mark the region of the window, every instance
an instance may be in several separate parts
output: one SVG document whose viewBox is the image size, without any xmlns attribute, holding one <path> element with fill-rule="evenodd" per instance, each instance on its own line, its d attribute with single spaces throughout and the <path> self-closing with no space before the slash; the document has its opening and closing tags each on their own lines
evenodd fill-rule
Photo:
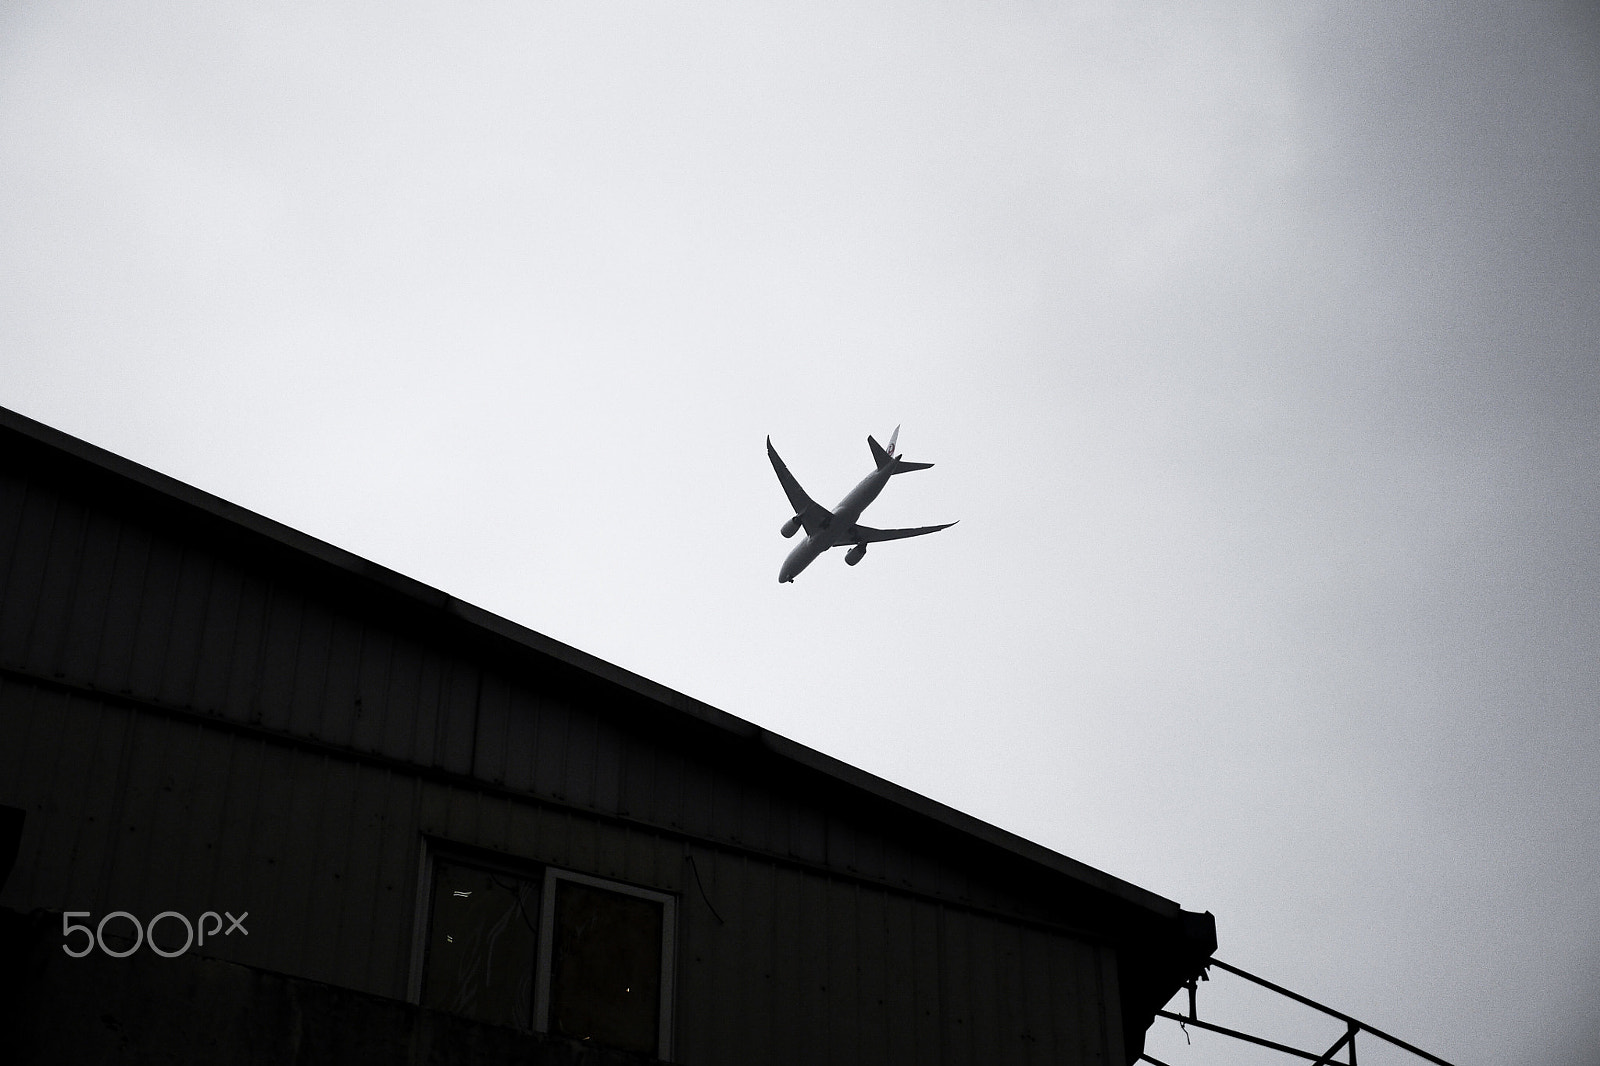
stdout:
<svg viewBox="0 0 1600 1066">
<path fill-rule="evenodd" d="M 413 991 L 420 1004 L 489 1023 L 541 1031 L 612 1048 L 664 1058 L 670 1053 L 671 1035 L 674 898 L 667 894 L 556 868 L 522 869 L 445 854 L 431 857 L 420 978 Z"/>
<path fill-rule="evenodd" d="M 432 909 L 421 997 L 421 1004 L 493 1024 L 533 1028 L 533 992 L 539 909 L 539 885 L 504 873 L 436 858 L 434 865 Z"/>
<path fill-rule="evenodd" d="M 631 1051 L 664 1056 L 668 1045 L 672 899 L 668 896 L 567 872 L 546 872 L 540 941 L 540 980 L 536 1016 L 544 1020 L 544 1031 Z"/>
</svg>

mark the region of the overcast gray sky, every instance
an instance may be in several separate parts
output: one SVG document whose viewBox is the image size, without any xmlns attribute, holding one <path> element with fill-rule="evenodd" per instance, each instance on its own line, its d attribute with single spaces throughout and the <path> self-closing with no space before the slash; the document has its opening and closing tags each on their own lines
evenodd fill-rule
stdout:
<svg viewBox="0 0 1600 1066">
<path fill-rule="evenodd" d="M 1222 956 L 1465 1065 L 1600 1063 L 1600 33 L 1592 5 L 1507 3 L 79 4 L 0 5 L 0 402 L 1217 917 Z M 834 552 L 779 588 L 786 503 L 763 454 L 769 432 L 801 483 L 828 506 L 870 468 L 865 439 L 903 424 L 903 453 L 937 468 L 895 481 L 867 518 L 877 526 L 962 521 L 936 537 L 874 547 L 855 569 Z M 1337 1034 L 1218 980 L 1202 989 L 1202 1015 L 1325 1046 Z M 1149 1047 L 1173 1066 L 1279 1061 L 1161 1023 Z M 1365 1066 L 1403 1061 L 1363 1044 Z"/>
</svg>

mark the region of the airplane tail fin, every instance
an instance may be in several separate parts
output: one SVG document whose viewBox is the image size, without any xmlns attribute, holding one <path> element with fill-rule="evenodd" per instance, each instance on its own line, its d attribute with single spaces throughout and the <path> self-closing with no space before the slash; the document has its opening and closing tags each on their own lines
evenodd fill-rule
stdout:
<svg viewBox="0 0 1600 1066">
<path fill-rule="evenodd" d="M 933 463 L 916 463 L 904 461 L 894 453 L 900 428 L 898 425 L 891 436 L 887 450 L 869 434 L 868 443 L 878 469 L 893 464 L 891 474 L 895 474 L 933 467 Z"/>
</svg>

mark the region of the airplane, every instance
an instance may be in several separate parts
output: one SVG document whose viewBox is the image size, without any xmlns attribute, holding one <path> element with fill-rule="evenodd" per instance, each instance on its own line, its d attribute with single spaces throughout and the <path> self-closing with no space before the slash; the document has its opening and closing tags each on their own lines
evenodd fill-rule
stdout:
<svg viewBox="0 0 1600 1066">
<path fill-rule="evenodd" d="M 797 575 L 821 554 L 832 547 L 854 544 L 844 558 L 847 565 L 854 566 L 861 560 L 869 543 L 913 537 L 942 530 L 957 523 L 911 528 L 883 530 L 857 524 L 860 514 L 881 492 L 892 475 L 929 468 L 935 464 L 906 462 L 895 451 L 899 429 L 897 425 L 886 450 L 870 434 L 867 439 L 876 467 L 831 512 L 815 503 L 804 491 L 782 461 L 768 436 L 767 449 L 772 465 L 795 513 L 780 529 L 785 538 L 793 537 L 803 526 L 806 536 L 787 556 L 780 570 L 779 583 L 792 583 Z"/>
</svg>

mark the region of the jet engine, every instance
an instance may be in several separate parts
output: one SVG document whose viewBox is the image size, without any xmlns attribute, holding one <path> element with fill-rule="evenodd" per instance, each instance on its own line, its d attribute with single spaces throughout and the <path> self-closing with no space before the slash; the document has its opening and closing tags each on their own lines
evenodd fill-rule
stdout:
<svg viewBox="0 0 1600 1066">
<path fill-rule="evenodd" d="M 847 554 L 845 558 L 847 565 L 854 566 L 861 560 L 865 553 L 867 546 L 864 542 L 852 548 Z"/>
<path fill-rule="evenodd" d="M 788 538 L 793 537 L 800 527 L 802 519 L 800 514 L 796 514 L 784 523 L 780 530 L 783 537 Z"/>
</svg>

